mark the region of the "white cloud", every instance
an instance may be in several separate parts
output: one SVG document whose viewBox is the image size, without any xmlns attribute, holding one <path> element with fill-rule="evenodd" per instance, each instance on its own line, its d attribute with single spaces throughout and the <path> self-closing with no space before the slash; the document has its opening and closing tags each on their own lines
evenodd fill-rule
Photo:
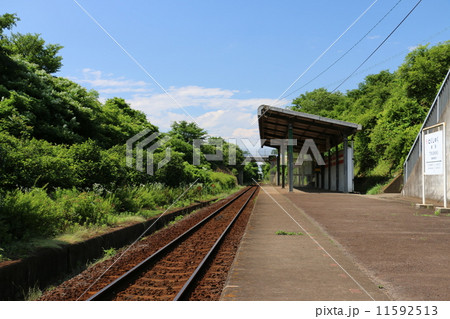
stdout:
<svg viewBox="0 0 450 319">
<path fill-rule="evenodd" d="M 197 124 L 201 127 L 207 130 L 210 135 L 215 136 L 220 136 L 226 138 L 239 138 L 243 137 L 248 138 L 253 137 L 257 138 L 259 136 L 256 112 L 260 104 L 269 104 L 274 101 L 267 99 L 233 99 L 232 103 L 225 101 L 222 103 L 225 107 L 220 108 L 220 102 L 215 110 L 210 110 L 207 108 L 201 108 L 204 112 L 197 116 L 193 116 Z M 148 108 L 143 109 L 140 107 L 131 103 L 136 108 L 144 111 L 151 122 L 159 126 L 162 131 L 169 129 L 169 118 L 172 123 L 174 120 L 179 121 L 182 119 L 191 122 L 192 118 L 178 110 L 176 113 L 165 108 L 162 102 L 156 111 L 153 104 L 152 111 Z M 189 112 L 189 108 L 185 108 Z"/>
<path fill-rule="evenodd" d="M 83 85 L 88 85 L 94 88 L 101 94 L 131 93 L 145 92 L 149 92 L 149 84 L 144 81 L 137 81 L 127 80 L 123 78 L 113 78 L 113 74 L 105 75 L 100 71 L 87 68 L 82 70 L 82 78 L 71 77 L 70 79 Z"/>
<path fill-rule="evenodd" d="M 220 136 L 224 138 L 259 138 L 259 133 L 256 118 L 257 108 L 262 104 L 274 105 L 275 99 L 251 97 L 246 99 L 252 92 L 242 93 L 238 90 L 218 88 L 213 88 L 191 85 L 180 87 L 168 87 L 167 94 L 163 92 L 156 93 L 152 91 L 150 83 L 143 81 L 135 81 L 126 79 L 122 77 L 117 78 L 112 74 L 105 74 L 98 70 L 84 69 L 81 78 L 71 78 L 82 85 L 87 85 L 100 92 L 100 99 L 103 101 L 111 95 L 122 95 L 133 108 L 144 112 L 151 123 L 159 127 L 160 131 L 168 131 L 173 122 L 184 120 L 191 122 L 195 121 L 199 126 L 207 130 L 210 136 Z M 281 100 L 276 104 L 287 104 L 289 100 Z"/>
<path fill-rule="evenodd" d="M 374 40 L 380 38 L 380 35 L 375 35 L 373 36 L 368 36 L 367 38 L 370 40 Z"/>
<path fill-rule="evenodd" d="M 162 116 L 157 117 L 153 116 L 150 114 L 146 114 L 147 118 L 150 122 L 158 127 L 160 131 L 166 131 L 170 130 L 172 123 L 176 121 L 179 122 L 183 120 L 189 121 L 189 120 L 184 113 L 176 113 L 168 111 L 167 113 L 166 113 Z"/>
<path fill-rule="evenodd" d="M 183 108 L 187 109 L 190 107 L 200 107 L 206 109 L 220 109 L 247 110 L 256 111 L 255 106 L 257 107 L 262 104 L 273 104 L 276 99 L 260 98 L 235 98 L 234 96 L 237 91 L 218 89 L 212 89 L 201 87 L 189 86 L 191 87 L 171 88 L 167 91 L 169 95 L 164 93 L 156 94 L 136 94 L 128 100 L 133 106 L 145 112 L 148 111 L 159 112 L 171 109 L 171 110 Z M 280 103 L 287 104 L 287 100 L 280 101 Z"/>
<path fill-rule="evenodd" d="M 416 46 L 412 46 L 408 47 L 408 49 L 410 52 L 415 50 L 419 47 L 417 44 Z"/>
<path fill-rule="evenodd" d="M 189 122 L 195 121 L 199 126 L 207 130 L 210 135 L 215 136 L 220 136 L 225 138 L 240 137 L 242 133 L 245 137 L 259 137 L 257 125 L 256 116 L 257 108 L 262 104 L 266 104 L 270 105 L 274 103 L 275 99 L 259 98 L 241 98 L 235 97 L 239 92 L 235 90 L 228 90 L 217 88 L 208 88 L 197 86 L 187 86 L 178 88 L 172 87 L 168 90 L 170 97 L 166 94 L 136 94 L 131 98 L 127 100 L 133 108 L 143 111 L 151 122 L 158 126 L 164 131 L 169 129 L 172 122 L 175 121 L 185 120 Z M 289 102 L 284 100 L 279 102 L 285 104 Z"/>
<path fill-rule="evenodd" d="M 226 114 L 225 116 L 226 111 L 221 109 L 216 111 L 207 112 L 201 115 L 196 118 L 196 122 L 202 127 L 210 131 L 217 127 L 221 125 L 221 123 L 225 118 Z"/>
<path fill-rule="evenodd" d="M 219 97 L 230 98 L 234 93 L 238 93 L 238 90 L 226 90 L 218 88 L 207 88 L 196 86 L 186 86 L 178 89 L 171 87 L 170 91 L 179 97 L 197 97 L 201 98 L 208 97 Z"/>
<path fill-rule="evenodd" d="M 119 93 L 143 93 L 148 92 L 148 89 L 142 88 L 122 87 L 117 87 L 119 88 L 114 88 L 100 89 L 96 90 L 101 94 L 109 94 L 107 95 L 114 94 L 112 95 Z"/>
<path fill-rule="evenodd" d="M 256 137 L 254 136 L 259 136 L 259 131 L 257 127 L 255 128 L 238 128 L 233 131 L 232 135 L 235 136 L 239 136 L 240 138 L 244 138 L 251 139 Z"/>
</svg>

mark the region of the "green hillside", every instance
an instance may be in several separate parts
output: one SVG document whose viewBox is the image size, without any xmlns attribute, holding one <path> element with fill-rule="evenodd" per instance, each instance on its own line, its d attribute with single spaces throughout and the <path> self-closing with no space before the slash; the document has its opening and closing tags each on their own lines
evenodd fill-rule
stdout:
<svg viewBox="0 0 450 319">
<path fill-rule="evenodd" d="M 442 82 L 450 67 L 450 40 L 432 47 L 426 46 L 420 46 L 407 55 L 402 65 L 394 73 L 386 70 L 379 73 L 367 76 L 363 82 L 359 84 L 358 88 L 344 92 L 330 92 L 323 88 L 302 94 L 293 100 L 291 108 L 298 111 L 361 124 L 363 129 L 357 133 L 354 139 L 356 178 L 369 177 L 376 181 L 385 180 L 401 170 L 404 160 L 437 93 Z"/>
<path fill-rule="evenodd" d="M 19 19 L 14 14 L 4 14 L 0 19 L 0 259 L 14 258 L 31 248 L 37 239 L 46 239 L 80 230 L 106 228 L 128 220 L 143 219 L 159 213 L 170 207 L 187 205 L 195 200 L 207 199 L 234 191 L 237 186 L 237 169 L 245 169 L 228 162 L 229 144 L 222 140 L 225 160 L 210 162 L 203 155 L 215 153 L 215 145 L 205 145 L 200 149 L 200 166 L 193 163 L 193 139 L 207 139 L 207 132 L 194 123 L 174 122 L 169 132 L 163 133 L 149 121 L 145 114 L 130 107 L 125 100 L 119 97 L 109 99 L 103 103 L 99 101 L 99 94 L 65 78 L 53 75 L 62 67 L 63 60 L 59 53 L 62 46 L 45 42 L 39 34 L 23 34 L 11 32 Z M 131 167 L 126 164 L 126 140 L 145 129 L 149 130 L 146 136 L 159 132 L 158 140 L 165 142 L 153 152 L 154 174 L 138 171 L 134 160 Z M 171 159 L 167 164 L 159 169 L 156 165 L 165 157 L 169 147 Z M 243 163 L 243 151 L 237 148 L 236 163 Z M 142 162 L 147 163 L 145 151 Z"/>
</svg>

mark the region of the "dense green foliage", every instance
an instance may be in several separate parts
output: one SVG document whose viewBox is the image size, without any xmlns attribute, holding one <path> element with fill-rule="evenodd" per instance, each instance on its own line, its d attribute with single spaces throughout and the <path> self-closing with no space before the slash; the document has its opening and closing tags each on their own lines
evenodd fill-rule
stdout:
<svg viewBox="0 0 450 319">
<path fill-rule="evenodd" d="M 377 74 L 367 76 L 357 89 L 348 91 L 344 94 L 340 92 L 330 92 L 322 88 L 301 95 L 293 101 L 292 109 L 304 112 L 361 124 L 364 129 L 355 135 L 355 163 L 358 176 L 389 176 L 401 168 L 406 156 L 435 97 L 442 82 L 450 67 L 450 40 L 432 47 L 420 46 L 406 56 L 405 61 L 395 72 L 383 71 Z"/>
<path fill-rule="evenodd" d="M 123 98 L 113 98 L 101 103 L 97 92 L 91 91 L 65 78 L 52 75 L 62 67 L 62 57 L 57 54 L 63 46 L 47 43 L 37 34 L 9 33 L 19 19 L 15 15 L 6 14 L 0 17 L 0 245 L 32 238 L 54 236 L 76 225 L 112 225 L 121 214 L 137 214 L 145 217 L 147 212 L 167 207 L 177 199 L 191 183 L 198 183 L 176 202 L 184 205 L 207 196 L 232 191 L 236 186 L 236 165 L 229 162 L 228 153 L 233 146 L 222 140 L 224 147 L 224 160 L 215 162 L 207 162 L 205 154 L 215 154 L 215 146 L 204 144 L 200 151 L 200 165 L 193 165 L 193 139 L 207 140 L 207 132 L 194 123 L 174 122 L 169 133 L 159 133 L 157 127 L 151 124 L 144 113 L 133 109 Z M 126 141 L 144 129 L 148 130 L 147 136 L 158 132 L 158 140 L 168 137 L 153 153 L 154 175 L 136 169 L 136 153 L 131 167 L 126 164 Z M 237 164 L 243 161 L 242 152 L 238 147 L 236 152 Z M 161 167 L 156 166 L 169 154 L 171 160 Z M 144 152 L 143 163 L 147 161 L 147 152 Z"/>
<path fill-rule="evenodd" d="M 262 173 L 262 177 L 265 182 L 270 182 L 271 171 L 272 172 L 276 173 L 276 167 L 275 165 L 272 169 L 271 167 L 271 163 L 266 162 L 266 163 L 263 164 L 261 168 Z"/>
<path fill-rule="evenodd" d="M 256 180 L 257 181 L 261 179 L 260 176 L 259 169 L 257 163 L 253 162 L 250 162 L 246 164 L 243 171 L 243 176 L 244 182 L 250 184 L 254 184 Z"/>
<path fill-rule="evenodd" d="M 153 215 L 156 210 L 160 212 L 175 203 L 174 207 L 185 206 L 196 200 L 213 196 L 229 190 L 233 190 L 236 186 L 234 177 L 223 173 L 211 172 L 211 187 L 192 187 L 185 193 L 186 187 L 168 187 L 162 184 L 155 183 L 133 187 L 122 187 L 113 192 L 108 192 L 99 185 L 88 191 L 82 191 L 75 188 L 69 189 L 58 189 L 50 194 L 44 188 L 32 188 L 28 190 L 16 190 L 3 193 L 0 203 L 0 243 L 4 245 L 18 241 L 24 241 L 39 237 L 51 237 L 67 231 L 76 226 L 113 226 L 121 216 L 135 215 L 145 217 Z"/>
<path fill-rule="evenodd" d="M 196 123 L 189 123 L 185 121 L 181 121 L 179 122 L 174 122 L 171 127 L 172 128 L 171 133 L 172 136 L 177 136 L 190 145 L 192 145 L 194 140 L 197 139 L 203 139 L 207 136 L 207 132 L 201 128 L 196 125 Z"/>
<path fill-rule="evenodd" d="M 9 39 L 6 49 L 12 54 L 16 55 L 25 60 L 36 65 L 41 69 L 48 73 L 55 73 L 62 67 L 62 57 L 57 55 L 62 46 L 54 44 L 47 44 L 46 46 L 44 39 L 41 38 L 39 34 L 27 34 L 13 33 Z"/>
</svg>

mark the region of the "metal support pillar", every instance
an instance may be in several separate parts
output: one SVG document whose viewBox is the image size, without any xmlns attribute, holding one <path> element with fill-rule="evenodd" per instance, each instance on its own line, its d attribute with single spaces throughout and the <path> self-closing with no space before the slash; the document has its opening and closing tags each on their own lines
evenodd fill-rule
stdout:
<svg viewBox="0 0 450 319">
<path fill-rule="evenodd" d="M 331 168 L 332 164 L 331 153 L 331 147 L 328 152 L 328 190 L 331 191 Z"/>
<path fill-rule="evenodd" d="M 286 157 L 284 145 L 282 145 L 281 148 L 281 164 L 282 173 L 281 171 L 282 188 L 285 188 L 285 181 L 286 183 L 285 177 L 286 169 L 286 165 L 285 160 L 286 162 Z"/>
<path fill-rule="evenodd" d="M 321 189 L 325 189 L 325 165 L 323 165 L 319 168 L 321 169 L 320 173 L 321 181 L 320 186 L 321 184 Z M 322 158 L 324 157 L 324 153 L 322 153 Z"/>
<path fill-rule="evenodd" d="M 348 193 L 348 178 L 349 174 L 348 169 L 348 146 L 348 140 L 347 136 L 344 136 L 343 146 L 344 150 L 344 193 Z"/>
<path fill-rule="evenodd" d="M 294 166 L 293 159 L 293 147 L 292 143 L 288 143 L 288 165 L 289 185 L 289 192 L 293 192 L 293 179 L 294 181 L 293 174 L 293 170 Z M 288 123 L 288 137 L 289 141 L 293 141 L 293 130 L 292 123 Z"/>
<path fill-rule="evenodd" d="M 277 186 L 280 186 L 280 158 L 281 154 L 280 152 L 280 148 L 278 148 L 277 161 L 277 167 L 276 171 L 277 177 Z"/>
<path fill-rule="evenodd" d="M 336 170 L 336 189 L 337 193 L 339 190 L 339 155 L 338 144 L 336 144 L 335 147 L 335 152 L 336 166 L 335 164 Z"/>
</svg>

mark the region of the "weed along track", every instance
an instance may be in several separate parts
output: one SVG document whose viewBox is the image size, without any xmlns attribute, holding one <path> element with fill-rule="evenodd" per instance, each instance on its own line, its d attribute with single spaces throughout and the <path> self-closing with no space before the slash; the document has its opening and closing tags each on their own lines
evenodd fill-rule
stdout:
<svg viewBox="0 0 450 319">
<path fill-rule="evenodd" d="M 208 258 L 220 244 L 220 240 L 225 236 L 229 226 L 244 209 L 256 191 L 256 187 L 250 187 L 239 196 L 228 202 L 199 223 L 139 264 L 124 275 L 118 278 L 106 287 L 93 295 L 88 300 L 177 300 L 184 299 L 188 292 L 193 289 L 197 280 L 196 276 L 207 262 Z"/>
<path fill-rule="evenodd" d="M 251 186 L 217 205 L 210 206 L 207 212 L 200 211 L 202 218 L 192 218 L 191 225 L 194 219 L 196 224 L 184 228 L 182 232 L 176 226 L 164 230 L 168 233 L 172 228 L 178 234 L 169 241 L 160 240 L 159 248 L 151 250 L 141 249 L 132 249 L 95 282 L 95 274 L 83 273 L 57 288 L 44 295 L 41 300 L 157 300 L 218 300 L 220 295 L 240 240 L 244 232 L 258 190 L 257 186 Z M 159 234 L 148 237 L 145 241 L 157 240 Z M 107 264 L 112 264 L 111 260 L 103 266 L 106 270 Z M 85 279 L 85 283 L 79 281 Z M 68 289 L 73 291 L 68 293 Z"/>
</svg>

